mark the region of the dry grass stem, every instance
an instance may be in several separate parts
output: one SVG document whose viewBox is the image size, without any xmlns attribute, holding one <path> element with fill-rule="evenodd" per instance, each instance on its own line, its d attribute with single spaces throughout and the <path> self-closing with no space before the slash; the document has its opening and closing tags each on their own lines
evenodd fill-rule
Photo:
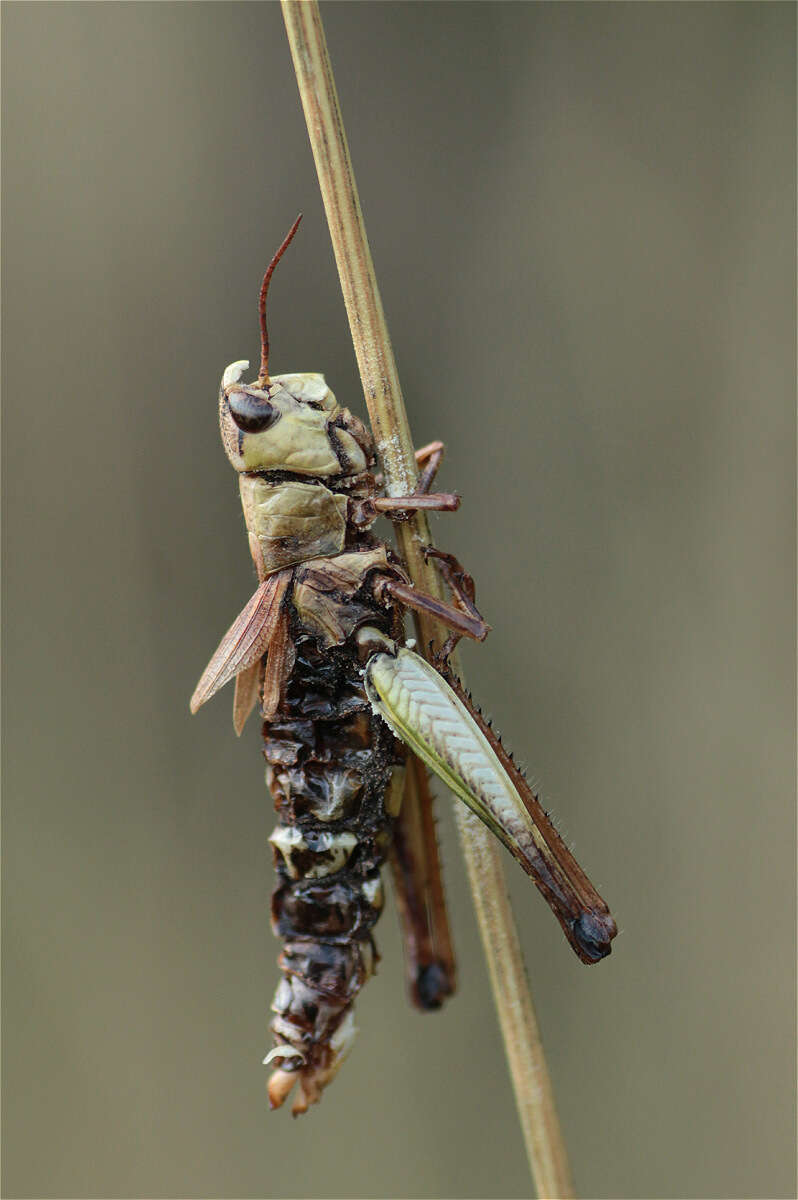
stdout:
<svg viewBox="0 0 798 1200">
<path fill-rule="evenodd" d="M 388 495 L 405 495 L 413 490 L 417 476 L 412 440 L 365 229 L 317 0 L 282 0 L 282 8 L 368 410 L 383 466 Z M 570 1172 L 550 1080 L 495 840 L 469 811 L 457 804 L 457 821 L 528 1157 L 539 1197 L 572 1197 L 573 1193 Z M 421 547 L 432 542 L 425 513 L 419 512 L 409 522 L 395 525 L 399 548 L 415 585 L 439 597 L 443 594 L 437 570 L 425 561 Z M 440 644 L 441 632 L 425 616 L 417 617 L 420 648 Z"/>
</svg>

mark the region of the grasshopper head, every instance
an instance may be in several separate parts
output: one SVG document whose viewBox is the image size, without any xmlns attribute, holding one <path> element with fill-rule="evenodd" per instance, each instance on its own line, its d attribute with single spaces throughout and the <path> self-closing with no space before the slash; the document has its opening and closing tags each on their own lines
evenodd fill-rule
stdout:
<svg viewBox="0 0 798 1200">
<path fill-rule="evenodd" d="M 222 379 L 219 401 L 220 429 L 225 452 L 238 472 L 282 471 L 305 476 L 322 477 L 358 475 L 374 462 L 373 440 L 361 422 L 345 409 L 341 409 L 322 375 L 314 373 L 275 376 L 266 382 L 241 383 L 241 376 L 249 363 L 237 362 L 227 368 Z"/>
<path fill-rule="evenodd" d="M 266 298 L 273 271 L 294 236 L 301 219 L 300 213 L 266 270 L 260 293 L 261 362 L 257 381 L 251 384 L 241 383 L 242 372 L 250 366 L 246 360 L 233 363 L 226 369 L 222 378 L 219 402 L 221 435 L 226 454 L 238 472 L 286 472 L 303 476 L 326 477 L 359 475 L 375 462 L 373 438 L 362 423 L 347 410 L 339 407 L 323 376 L 316 373 L 292 374 L 271 378 L 268 371 L 269 345 L 266 318 Z"/>
</svg>

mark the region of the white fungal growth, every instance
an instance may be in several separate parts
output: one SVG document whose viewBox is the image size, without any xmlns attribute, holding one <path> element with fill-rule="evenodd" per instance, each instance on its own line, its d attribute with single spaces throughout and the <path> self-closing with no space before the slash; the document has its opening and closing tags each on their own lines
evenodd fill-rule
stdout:
<svg viewBox="0 0 798 1200">
<path fill-rule="evenodd" d="M 354 1014 L 352 1008 L 350 1008 L 339 1026 L 330 1039 L 330 1043 L 338 1058 L 339 1062 L 348 1054 L 356 1037 L 357 1031 L 354 1021 Z"/>
<path fill-rule="evenodd" d="M 357 837 L 350 832 L 320 833 L 314 837 L 312 846 L 307 842 L 301 830 L 295 826 L 278 826 L 268 840 L 282 855 L 289 876 L 294 879 L 302 877 L 312 879 L 335 873 L 344 867 L 357 844 Z M 305 862 L 301 864 L 294 860 L 304 857 Z"/>
<path fill-rule="evenodd" d="M 398 467 L 402 460 L 402 444 L 398 433 L 394 433 L 390 437 L 378 439 L 376 446 L 380 460 L 384 463 L 387 457 Z M 412 491 L 411 480 L 408 474 L 403 468 L 397 471 L 392 471 L 390 480 L 386 480 L 386 486 L 385 491 L 388 496 L 403 496 Z"/>
<path fill-rule="evenodd" d="M 268 1065 L 277 1059 L 283 1059 L 298 1058 L 303 1063 L 306 1061 L 303 1053 L 292 1046 L 286 1045 L 275 1046 L 262 1060 L 263 1065 Z"/>
<path fill-rule="evenodd" d="M 361 888 L 362 894 L 370 905 L 374 908 L 379 910 L 383 907 L 384 901 L 384 896 L 380 875 L 376 875 L 371 878 L 364 881 Z"/>
</svg>

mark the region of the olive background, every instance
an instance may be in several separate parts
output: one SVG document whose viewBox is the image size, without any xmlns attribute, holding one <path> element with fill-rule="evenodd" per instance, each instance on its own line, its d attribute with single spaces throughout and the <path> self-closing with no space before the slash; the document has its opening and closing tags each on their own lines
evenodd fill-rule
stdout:
<svg viewBox="0 0 798 1200">
<path fill-rule="evenodd" d="M 448 448 L 440 485 L 462 491 L 460 514 L 435 518 L 435 537 L 470 567 L 492 635 L 463 653 L 470 686 L 529 770 L 620 922 L 612 958 L 591 969 L 579 964 L 536 891 L 509 859 L 507 872 L 578 1190 L 583 1197 L 794 1197 L 795 6 L 787 4 L 339 4 L 322 7 L 375 262 L 416 443 L 442 436 Z M 300 1121 L 266 1111 L 264 1055 L 278 948 L 268 929 L 271 814 L 255 724 L 236 742 L 227 692 L 190 719 L 187 698 L 221 634 L 251 594 L 252 574 L 234 477 L 218 442 L 215 392 L 226 363 L 258 354 L 257 295 L 263 269 L 299 209 L 305 223 L 275 277 L 269 306 L 274 370 L 323 370 L 340 400 L 362 416 L 364 405 L 280 14 L 275 3 L 7 4 L 3 11 L 4 169 L 4 1183 L 6 1197 L 526 1197 L 531 1188 L 447 796 L 437 805 L 459 962 L 459 994 L 442 1013 L 421 1016 L 407 1005 L 392 897 L 377 932 L 383 963 L 357 1003 L 358 1043 L 321 1105 Z"/>
</svg>

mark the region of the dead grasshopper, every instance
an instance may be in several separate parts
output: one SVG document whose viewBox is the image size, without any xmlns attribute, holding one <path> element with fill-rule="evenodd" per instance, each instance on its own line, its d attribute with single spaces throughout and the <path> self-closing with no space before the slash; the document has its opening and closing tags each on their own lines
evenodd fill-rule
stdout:
<svg viewBox="0 0 798 1200">
<path fill-rule="evenodd" d="M 266 778 L 279 819 L 271 840 L 278 878 L 272 901 L 273 929 L 285 941 L 279 961 L 283 974 L 273 1002 L 275 1046 L 264 1061 L 280 1060 L 269 1081 L 270 1104 L 278 1108 L 298 1080 L 294 1114 L 304 1112 L 336 1074 L 354 1039 L 353 1001 L 378 960 L 371 931 L 384 905 L 380 869 L 387 856 L 393 867 L 414 1002 L 423 1009 L 437 1008 L 454 987 L 454 964 L 432 815 L 427 766 L 477 814 L 529 874 L 551 907 L 579 959 L 590 964 L 609 954 L 617 926 L 604 903 L 572 856 L 510 755 L 448 669 L 447 657 L 461 636 L 483 641 L 489 629 L 476 607 L 473 581 L 453 557 L 431 549 L 454 601 L 448 605 L 412 586 L 395 551 L 369 531 L 379 515 L 458 508 L 459 497 L 430 490 L 445 449 L 438 441 L 417 452 L 420 476 L 412 496 L 380 495 L 373 437 L 361 421 L 339 405 L 320 373 L 269 375 L 266 300 L 271 274 L 297 229 L 299 217 L 267 269 L 260 294 L 261 364 L 256 382 L 241 382 L 247 362 L 234 362 L 223 374 L 218 403 L 223 446 L 236 471 L 259 586 L 223 639 L 190 700 L 192 712 L 235 677 L 234 726 L 238 734 L 257 703 L 263 719 Z M 408 608 L 429 613 L 451 632 L 433 667 L 404 640 L 404 617 Z"/>
</svg>

